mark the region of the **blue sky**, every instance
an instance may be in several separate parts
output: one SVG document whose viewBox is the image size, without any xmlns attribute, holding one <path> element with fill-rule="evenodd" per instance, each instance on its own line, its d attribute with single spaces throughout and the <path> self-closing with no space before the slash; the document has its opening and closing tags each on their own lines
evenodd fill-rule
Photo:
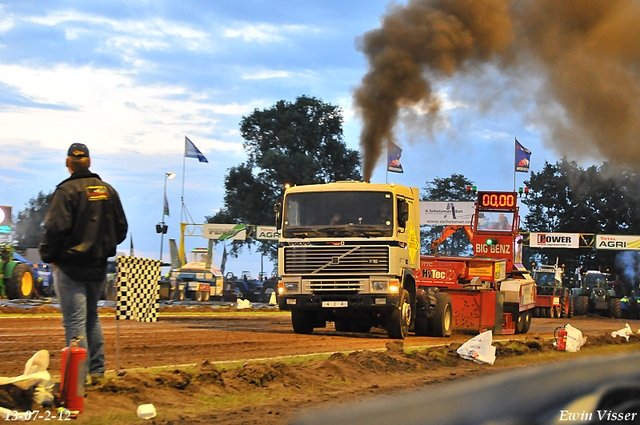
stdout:
<svg viewBox="0 0 640 425">
<path fill-rule="evenodd" d="M 167 238 L 179 239 L 180 201 L 183 176 L 185 181 L 184 202 L 195 221 L 202 222 L 222 206 L 226 170 L 246 160 L 238 127 L 243 116 L 283 99 L 293 102 L 300 95 L 311 95 L 344 108 L 344 139 L 349 148 L 358 149 L 361 124 L 352 107 L 352 92 L 368 70 L 367 59 L 356 48 L 358 37 L 380 26 L 380 19 L 387 10 L 387 1 L 185 1 L 13 1 L 1 2 L 0 6 L 0 204 L 13 206 L 15 215 L 40 191 L 48 192 L 69 175 L 64 165 L 67 148 L 73 142 L 87 143 L 92 155 L 92 169 L 120 192 L 137 255 L 158 258 L 160 241 L 154 225 L 162 219 L 163 178 L 167 171 L 179 174 L 166 185 L 171 214 L 163 251 L 168 260 Z M 399 125 L 395 136 L 403 151 L 404 174 L 389 174 L 389 181 L 422 188 L 429 179 L 462 173 L 484 190 L 512 190 L 513 184 L 514 137 L 533 152 L 531 166 L 534 171 L 562 156 L 545 137 L 545 129 L 530 114 L 531 99 L 524 90 L 514 93 L 510 81 L 489 65 L 475 74 L 438 81 L 436 88 L 444 106 L 436 132 L 431 135 Z M 247 268 L 256 275 L 260 268 L 259 256 L 246 254 L 227 263 L 227 269 L 237 273 Z M 206 155 L 208 164 L 186 159 L 186 174 L 182 173 L 185 134 Z M 379 162 L 371 182 L 385 182 L 385 163 Z M 206 241 L 192 237 L 186 245 L 205 246 Z M 129 237 L 118 249 L 128 251 Z M 517 173 L 518 186 L 528 175 Z M 219 263 L 220 249 L 213 260 Z"/>
</svg>

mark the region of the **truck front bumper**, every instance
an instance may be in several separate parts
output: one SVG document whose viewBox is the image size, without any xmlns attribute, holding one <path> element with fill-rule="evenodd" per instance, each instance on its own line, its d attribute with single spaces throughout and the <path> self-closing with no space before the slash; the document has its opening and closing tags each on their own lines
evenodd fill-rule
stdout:
<svg viewBox="0 0 640 425">
<path fill-rule="evenodd" d="M 398 307 L 400 300 L 400 295 L 384 293 L 378 294 L 316 294 L 292 295 L 288 294 L 279 296 L 278 303 L 280 310 L 292 310 L 296 309 L 311 310 L 330 310 L 337 312 L 341 310 L 349 311 L 360 310 L 373 310 L 382 311 L 391 310 Z"/>
</svg>

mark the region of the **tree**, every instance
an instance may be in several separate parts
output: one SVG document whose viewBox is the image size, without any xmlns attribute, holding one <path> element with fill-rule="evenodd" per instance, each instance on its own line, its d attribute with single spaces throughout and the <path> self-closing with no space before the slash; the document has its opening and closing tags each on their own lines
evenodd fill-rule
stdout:
<svg viewBox="0 0 640 425">
<path fill-rule="evenodd" d="M 524 220 L 524 227 L 531 232 L 588 233 L 599 234 L 640 234 L 640 199 L 638 195 L 640 187 L 640 177 L 634 170 L 614 166 L 608 163 L 583 169 L 576 162 L 563 159 L 554 164 L 546 163 L 543 170 L 538 173 L 532 172 L 530 179 L 525 182 L 530 189 L 530 195 L 522 201 L 530 209 Z M 530 261 L 544 264 L 555 263 L 556 258 L 570 270 L 580 267 L 595 268 L 600 267 L 613 269 L 617 253 L 613 251 L 574 249 L 534 249 L 525 247 L 524 257 Z"/>
<path fill-rule="evenodd" d="M 343 141 L 342 120 L 342 109 L 313 97 L 301 96 L 293 103 L 282 100 L 270 108 L 262 110 L 255 109 L 251 114 L 243 118 L 240 125 L 241 133 L 244 140 L 243 146 L 248 156 L 247 161 L 230 169 L 225 178 L 225 190 L 224 205 L 216 215 L 205 217 L 208 223 L 239 223 L 255 225 L 267 224 L 272 226 L 275 221 L 273 206 L 282 194 L 285 183 L 296 185 L 316 184 L 344 180 L 360 180 L 360 156 L 356 150 L 348 149 Z M 258 250 L 274 259 L 278 256 L 274 243 L 262 242 Z M 229 254 L 236 256 L 243 245 L 253 243 L 234 240 Z"/>
<path fill-rule="evenodd" d="M 467 190 L 467 186 L 473 186 L 473 183 L 462 174 L 453 174 L 449 177 L 445 178 L 436 178 L 432 181 L 427 183 L 423 189 L 425 192 L 421 199 L 431 201 L 474 201 L 475 197 L 474 193 Z M 466 235 L 463 231 L 458 231 L 443 242 L 440 246 L 440 250 L 445 252 L 449 255 L 470 255 L 472 251 L 472 246 Z M 423 253 L 428 253 L 431 242 L 438 238 L 444 230 L 445 226 L 427 226 L 425 230 L 421 230 L 421 243 Z"/>
<path fill-rule="evenodd" d="M 53 196 L 53 192 L 46 194 L 42 191 L 35 197 L 30 199 L 26 208 L 18 213 L 15 229 L 15 235 L 16 245 L 21 248 L 31 248 L 36 247 L 41 243 L 44 230 L 44 220 L 49 208 L 49 205 Z"/>
</svg>

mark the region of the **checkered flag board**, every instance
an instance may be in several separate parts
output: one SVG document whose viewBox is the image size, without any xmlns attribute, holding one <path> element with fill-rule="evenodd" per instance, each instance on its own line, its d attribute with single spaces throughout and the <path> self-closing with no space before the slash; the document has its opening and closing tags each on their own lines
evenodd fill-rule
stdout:
<svg viewBox="0 0 640 425">
<path fill-rule="evenodd" d="M 156 322 L 158 318 L 158 308 L 159 290 L 158 286 L 161 270 L 161 261 L 136 257 L 118 256 L 117 261 L 117 293 L 116 320 L 135 320 L 141 322 Z"/>
</svg>

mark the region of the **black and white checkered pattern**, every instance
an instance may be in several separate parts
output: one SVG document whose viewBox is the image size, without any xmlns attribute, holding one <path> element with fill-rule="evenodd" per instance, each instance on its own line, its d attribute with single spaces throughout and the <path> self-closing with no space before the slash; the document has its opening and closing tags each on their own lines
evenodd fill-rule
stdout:
<svg viewBox="0 0 640 425">
<path fill-rule="evenodd" d="M 158 286 L 161 270 L 161 261 L 135 257 L 119 256 L 117 260 L 117 293 L 116 320 L 135 320 L 141 322 L 156 322 L 158 318 L 158 308 L 159 290 Z"/>
</svg>

